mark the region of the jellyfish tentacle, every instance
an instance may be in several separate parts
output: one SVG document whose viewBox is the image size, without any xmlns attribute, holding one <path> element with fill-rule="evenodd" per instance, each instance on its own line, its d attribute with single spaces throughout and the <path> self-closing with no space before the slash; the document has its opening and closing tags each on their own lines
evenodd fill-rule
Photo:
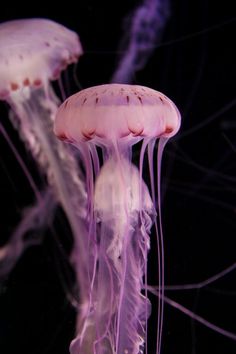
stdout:
<svg viewBox="0 0 236 354">
<path fill-rule="evenodd" d="M 41 244 L 42 235 L 40 232 L 40 237 L 37 235 L 29 238 L 24 238 L 27 232 L 34 232 L 32 231 L 43 229 L 46 225 L 50 225 L 54 214 L 57 203 L 50 189 L 48 189 L 43 193 L 42 193 L 41 197 L 34 206 L 29 207 L 24 213 L 23 217 L 11 236 L 7 244 L 0 248 L 0 279 L 1 279 L 7 276 L 15 265 L 19 258 L 22 254 L 29 246 Z"/>
<path fill-rule="evenodd" d="M 149 142 L 148 147 L 148 157 L 149 173 L 151 189 L 151 193 L 152 199 L 154 202 L 155 207 L 157 207 L 156 194 L 155 190 L 154 175 L 152 171 L 154 170 L 153 165 L 154 147 L 155 147 L 156 139 L 153 139 Z"/>
<path fill-rule="evenodd" d="M 182 305 L 171 299 L 165 295 L 163 298 L 163 302 L 164 301 L 171 306 L 193 319 L 197 321 L 203 325 L 220 334 L 226 337 L 235 341 L 236 341 L 236 333 L 231 332 L 212 323 L 188 309 Z M 159 296 L 157 292 L 150 287 L 147 289 L 155 295 Z"/>
<path fill-rule="evenodd" d="M 141 224 L 143 224 L 143 213 L 142 208 L 143 202 L 143 198 L 142 191 L 143 193 L 142 187 L 143 179 L 142 174 L 143 176 L 143 170 L 144 156 L 147 146 L 148 146 L 151 139 L 147 138 L 143 140 L 141 149 L 140 153 L 139 164 L 139 206 L 140 214 Z M 148 328 L 147 324 L 148 320 L 148 316 L 149 316 L 147 307 L 147 303 L 146 301 L 145 316 L 145 349 L 147 354 L 148 352 L 148 345 L 147 341 L 148 335 Z M 145 293 L 145 297 L 148 298 L 147 289 L 146 290 L 147 280 L 147 262 L 145 262 L 144 275 Z M 145 242 L 144 257 L 146 260 L 148 256 L 148 247 L 147 249 L 146 244 Z M 158 277 L 159 279 L 159 274 Z"/>
<path fill-rule="evenodd" d="M 181 290 L 179 291 L 186 290 L 195 290 L 201 289 L 208 286 L 214 282 L 218 281 L 219 280 L 232 272 L 236 270 L 236 264 L 234 261 L 234 263 L 227 267 L 221 271 L 198 283 L 169 285 L 165 285 L 165 290 L 172 291 L 176 291 Z M 158 287 L 153 287 L 156 289 L 158 289 Z"/>
<path fill-rule="evenodd" d="M 97 176 L 100 170 L 100 164 L 98 154 L 96 149 L 94 145 L 95 144 L 90 144 L 89 149 L 90 147 L 90 152 L 92 157 L 94 170 L 95 176 Z"/>
<path fill-rule="evenodd" d="M 162 226 L 161 203 L 161 166 L 163 151 L 166 144 L 168 140 L 168 138 L 164 137 L 160 137 L 158 144 L 157 161 L 157 200 L 158 202 L 157 207 L 158 211 L 159 229 L 159 237 L 158 234 L 158 226 L 156 229 L 156 233 L 157 239 L 159 239 L 158 243 L 160 243 L 160 271 L 161 269 L 160 276 L 160 283 L 161 287 L 160 292 L 161 297 L 160 308 L 160 321 L 159 344 L 159 348 L 157 348 L 157 354 L 160 354 L 161 349 L 162 333 L 163 329 L 164 307 L 164 300 L 163 302 L 164 294 L 164 243 Z"/>
</svg>

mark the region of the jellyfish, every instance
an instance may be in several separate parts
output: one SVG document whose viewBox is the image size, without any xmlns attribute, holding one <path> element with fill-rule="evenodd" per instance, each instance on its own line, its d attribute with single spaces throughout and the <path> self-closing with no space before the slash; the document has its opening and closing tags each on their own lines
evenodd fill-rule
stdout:
<svg viewBox="0 0 236 354">
<path fill-rule="evenodd" d="M 77 323 L 77 335 L 70 347 L 71 354 L 97 353 L 102 354 L 129 354 L 148 353 L 147 340 L 147 322 L 151 309 L 151 305 L 147 297 L 147 261 L 150 244 L 150 233 L 153 223 L 157 239 L 158 261 L 157 269 L 160 287 L 158 305 L 156 352 L 160 354 L 163 311 L 164 258 L 160 203 L 160 181 L 162 152 L 167 140 L 176 134 L 180 126 L 180 114 L 174 103 L 163 94 L 147 87 L 123 84 L 109 84 L 92 87 L 70 96 L 59 108 L 54 125 L 54 131 L 58 138 L 71 144 L 78 148 L 86 171 L 87 213 L 89 220 L 88 245 L 89 249 L 89 257 L 87 261 L 87 270 L 90 283 L 89 296 L 83 307 L 83 319 Z M 143 179 L 143 163 L 146 149 L 148 153 L 150 179 L 150 188 Z M 136 143 L 142 143 L 138 168 L 132 163 L 132 152 Z M 154 173 L 153 161 L 155 142 L 159 139 L 157 159 L 158 173 Z"/>
<path fill-rule="evenodd" d="M 144 0 L 135 10 L 132 16 L 127 16 L 124 21 L 126 25 L 124 37 L 121 41 L 121 51 L 124 53 L 112 78 L 112 82 L 118 83 L 130 83 L 133 79 L 135 73 L 143 68 L 146 64 L 153 51 L 160 41 L 164 29 L 170 15 L 170 6 L 168 0 Z M 129 27 L 127 30 L 127 22 Z"/>
<path fill-rule="evenodd" d="M 86 226 L 82 220 L 84 216 L 86 203 L 84 183 L 74 153 L 58 140 L 53 133 L 53 122 L 59 101 L 49 81 L 59 79 L 61 71 L 66 69 L 68 65 L 77 62 L 82 53 L 82 49 L 78 35 L 72 31 L 59 24 L 47 19 L 25 19 L 6 22 L 0 25 L 0 99 L 6 101 L 10 107 L 9 117 L 19 133 L 21 138 L 37 163 L 40 171 L 46 176 L 50 190 L 44 193 L 37 191 L 37 187 L 33 188 L 36 195 L 37 205 L 27 209 L 23 220 L 9 242 L 0 250 L 0 276 L 5 276 L 22 252 L 27 243 L 23 237 L 25 232 L 36 227 L 40 220 L 41 225 L 46 219 L 46 211 L 49 217 L 58 202 L 63 208 L 70 225 L 74 237 L 75 249 L 79 249 L 81 261 L 85 256 L 84 241 L 80 234 Z M 76 276 L 81 275 L 83 270 L 81 264 Z M 20 156 L 15 152 L 16 156 L 23 166 Z M 45 215 L 45 219 L 41 220 L 39 216 Z M 75 266 L 72 253 L 71 260 Z M 51 202 L 54 197 L 57 203 Z"/>
</svg>

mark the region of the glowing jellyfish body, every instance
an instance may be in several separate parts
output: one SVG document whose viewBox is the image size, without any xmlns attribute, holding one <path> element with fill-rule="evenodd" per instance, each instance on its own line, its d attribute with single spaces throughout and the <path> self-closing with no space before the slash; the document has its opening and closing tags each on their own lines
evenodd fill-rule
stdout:
<svg viewBox="0 0 236 354">
<path fill-rule="evenodd" d="M 75 249 L 81 250 L 81 259 L 85 253 L 83 242 L 80 236 L 81 228 L 86 226 L 80 221 L 84 217 L 85 203 L 85 192 L 83 182 L 79 173 L 77 162 L 69 148 L 56 139 L 53 133 L 53 123 L 59 100 L 55 95 L 49 81 L 59 78 L 60 74 L 68 65 L 77 61 L 82 52 L 81 45 L 77 34 L 61 25 L 46 19 L 26 19 L 7 22 L 0 25 L 0 99 L 7 101 L 11 108 L 10 117 L 19 134 L 39 166 L 42 173 L 47 176 L 47 180 L 53 191 L 54 197 L 63 207 L 71 227 L 75 240 Z M 4 275 L 4 269 L 9 269 L 11 264 L 13 265 L 19 255 L 18 249 L 24 250 L 24 243 L 23 234 L 28 230 L 32 229 L 37 221 L 37 215 L 40 211 L 43 216 L 52 212 L 50 206 L 55 204 L 50 203 L 46 204 L 37 199 L 38 207 L 29 210 L 12 241 L 0 251 L 0 276 Z M 42 199 L 43 195 L 39 194 L 38 199 Z M 73 191 L 77 189 L 77 195 Z M 36 220 L 32 215 L 36 214 Z M 77 273 L 78 277 L 80 273 L 78 269 Z M 36 209 L 38 213 L 32 212 Z M 80 264 L 81 273 L 83 271 Z"/>
<path fill-rule="evenodd" d="M 84 310 L 83 323 L 79 323 L 77 338 L 71 343 L 71 354 L 98 353 L 137 354 L 142 352 L 145 340 L 146 323 L 150 312 L 150 305 L 145 293 L 140 291 L 146 288 L 142 278 L 146 273 L 146 268 L 150 229 L 155 219 L 155 187 L 152 167 L 153 149 L 156 139 L 160 138 L 158 164 L 160 177 L 160 163 L 162 150 L 167 139 L 176 134 L 180 125 L 180 115 L 175 105 L 161 93 L 145 87 L 128 85 L 112 84 L 88 88 L 68 98 L 60 107 L 55 120 L 54 131 L 59 138 L 75 145 L 79 148 L 85 165 L 87 186 L 88 204 L 90 215 L 90 229 L 88 242 L 91 246 L 88 267 L 90 282 L 90 295 Z M 147 145 L 148 147 L 152 199 L 145 183 L 142 178 L 143 158 Z M 138 170 L 132 163 L 132 146 L 143 139 Z M 163 259 L 162 240 L 158 238 L 159 280 L 163 284 Z M 159 301 L 159 309 L 157 343 L 157 351 L 160 352 L 161 332 L 163 311 L 161 301 Z M 96 148 L 101 148 L 103 165 L 100 170 L 101 159 Z M 158 177 L 158 192 L 160 192 L 160 181 Z"/>
</svg>

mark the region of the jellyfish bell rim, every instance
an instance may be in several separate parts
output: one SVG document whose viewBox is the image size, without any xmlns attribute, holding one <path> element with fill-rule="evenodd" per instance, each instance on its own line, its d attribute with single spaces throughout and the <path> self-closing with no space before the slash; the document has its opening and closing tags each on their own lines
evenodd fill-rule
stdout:
<svg viewBox="0 0 236 354">
<path fill-rule="evenodd" d="M 180 127 L 181 119 L 180 113 L 176 106 L 171 100 L 161 93 L 147 87 L 143 86 L 123 84 L 107 84 L 103 85 L 95 86 L 83 90 L 69 97 L 58 109 L 54 125 L 54 133 L 62 140 L 76 143 L 93 142 L 96 144 L 96 140 L 104 141 L 104 145 L 119 141 L 132 145 L 141 140 L 147 138 L 158 138 L 162 137 L 169 139 L 177 133 Z M 105 133 L 100 129 L 98 122 L 102 122 Z M 145 128 L 145 120 L 150 122 Z M 167 116 L 170 122 L 167 125 Z M 140 96 L 136 97 L 138 92 Z M 115 93 L 111 90 L 115 89 Z"/>
<path fill-rule="evenodd" d="M 0 100 L 7 100 L 12 94 L 26 87 L 34 88 L 43 87 L 46 82 L 57 80 L 60 76 L 62 71 L 66 69 L 70 64 L 77 62 L 83 51 L 79 36 L 76 32 L 67 28 L 63 25 L 47 18 L 26 18 L 2 22 L 0 26 L 0 75 L 1 79 L 0 84 Z M 5 45 L 6 41 L 9 45 Z M 43 29 L 40 32 L 39 28 Z"/>
</svg>

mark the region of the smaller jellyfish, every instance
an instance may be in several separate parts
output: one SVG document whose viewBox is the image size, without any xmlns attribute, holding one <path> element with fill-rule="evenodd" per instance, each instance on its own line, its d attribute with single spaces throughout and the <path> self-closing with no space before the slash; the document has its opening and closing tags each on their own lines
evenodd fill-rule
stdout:
<svg viewBox="0 0 236 354">
<path fill-rule="evenodd" d="M 152 307 L 147 297 L 147 263 L 149 244 L 149 236 L 152 225 L 155 224 L 158 248 L 158 272 L 160 288 L 157 327 L 157 353 L 160 353 L 163 315 L 164 261 L 160 206 L 160 172 L 162 151 L 167 140 L 176 134 L 180 126 L 180 114 L 173 102 L 161 93 L 149 88 L 135 85 L 109 84 L 85 89 L 67 99 L 60 107 L 57 113 L 54 125 L 54 131 L 58 138 L 74 145 L 79 149 L 86 170 L 86 186 L 90 219 L 88 243 L 90 247 L 88 266 L 90 283 L 89 296 L 83 308 L 83 317 L 77 324 L 77 336 L 72 342 L 70 348 L 71 354 L 97 353 L 102 354 L 131 354 L 148 353 L 147 342 L 147 321 Z M 148 152 L 150 179 L 150 192 L 143 179 L 143 162 L 146 148 Z M 138 142 L 142 142 L 138 169 L 132 162 L 132 148 Z M 159 137 L 157 183 L 155 183 L 153 164 L 154 146 Z M 156 205 L 158 204 L 159 230 L 156 219 Z"/>
<path fill-rule="evenodd" d="M 81 233 L 86 224 L 81 219 L 85 217 L 85 207 L 86 197 L 83 179 L 75 157 L 71 150 L 57 139 L 53 133 L 53 123 L 59 102 L 50 83 L 53 80 L 60 78 L 60 74 L 69 64 L 76 63 L 83 52 L 78 35 L 74 32 L 57 23 L 47 19 L 35 18 L 10 21 L 0 24 L 0 99 L 6 101 L 11 109 L 9 117 L 19 133 L 21 138 L 37 163 L 41 173 L 47 176 L 47 180 L 55 199 L 63 208 L 69 222 L 74 238 L 75 248 L 79 250 L 82 259 L 86 255 Z M 11 247 L 6 247 L 0 251 L 0 277 L 6 275 L 1 273 L 4 269 L 9 269 L 10 261 L 13 265 L 15 259 L 19 257 L 18 246 L 21 240 L 15 241 L 15 235 L 9 243 Z M 44 216 L 45 204 L 37 199 L 37 206 L 28 209 L 24 219 L 20 224 L 18 235 L 24 244 L 23 232 L 34 228 L 37 221 L 32 215 L 36 215 L 35 210 L 41 211 Z M 81 266 L 76 275 L 84 279 L 83 270 Z M 51 203 L 47 203 L 47 209 L 48 213 L 52 212 Z M 38 199 L 45 198 L 42 193 Z M 72 256 L 72 263 L 76 260 Z"/>
</svg>

